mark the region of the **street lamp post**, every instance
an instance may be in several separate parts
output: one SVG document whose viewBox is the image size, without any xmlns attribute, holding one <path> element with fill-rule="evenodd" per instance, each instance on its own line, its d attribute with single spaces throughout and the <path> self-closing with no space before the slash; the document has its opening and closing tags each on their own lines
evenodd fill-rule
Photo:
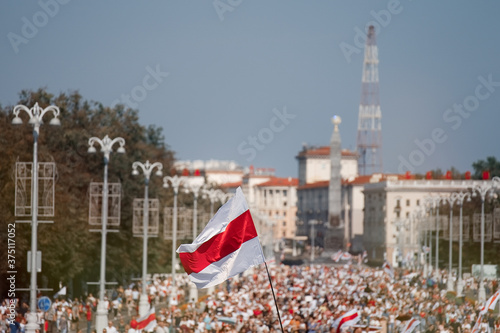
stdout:
<svg viewBox="0 0 500 333">
<path fill-rule="evenodd" d="M 453 206 L 455 202 L 457 199 L 457 195 L 456 193 L 452 193 L 449 197 L 445 198 L 444 200 L 448 202 L 450 208 L 449 231 L 449 257 L 448 272 L 447 291 L 453 291 L 454 287 L 454 285 L 452 279 L 452 261 L 453 229 Z"/>
<path fill-rule="evenodd" d="M 436 219 L 436 232 L 435 253 L 435 274 L 439 274 L 439 265 L 438 267 L 439 259 L 439 233 L 440 229 L 439 224 L 439 210 L 441 201 L 445 198 L 439 195 L 437 196 L 429 196 L 425 199 L 432 204 L 435 209 L 436 213 L 435 221 Z M 431 240 L 432 242 L 432 230 L 430 233 Z"/>
<path fill-rule="evenodd" d="M 203 191 L 204 197 L 208 197 L 208 200 L 209 198 L 211 204 L 210 207 L 210 217 L 213 217 L 214 213 L 214 205 L 215 201 L 220 200 L 221 196 L 221 194 L 223 195 L 224 193 L 220 190 L 211 188 L 211 189 L 204 188 Z"/>
<path fill-rule="evenodd" d="M 428 268 L 427 261 L 427 255 L 426 250 L 428 247 L 427 233 L 428 225 L 427 227 L 428 221 L 429 220 L 425 219 L 425 223 L 420 222 L 421 226 L 422 224 L 422 231 L 424 235 L 424 249 L 423 254 L 424 252 L 423 261 L 423 272 L 425 277 L 427 277 Z M 424 223 L 425 225 L 425 230 L 423 227 L 424 227 Z"/>
<path fill-rule="evenodd" d="M 194 196 L 193 205 L 193 241 L 196 239 L 198 231 L 197 218 L 197 202 L 199 195 L 200 191 L 204 184 L 204 178 L 201 176 L 196 176 L 194 177 L 189 177 L 187 181 L 186 181 L 184 185 L 187 192 L 192 192 Z M 198 298 L 198 290 L 195 284 L 191 282 L 190 285 L 190 292 L 189 301 L 196 301 Z"/>
<path fill-rule="evenodd" d="M 19 116 L 20 111 L 24 111 L 30 116 L 29 124 L 33 125 L 33 138 L 34 136 L 33 153 L 32 180 L 31 189 L 32 217 L 31 250 L 31 261 L 29 264 L 31 268 L 30 285 L 30 312 L 27 319 L 28 321 L 26 328 L 28 333 L 35 333 L 39 328 L 37 321 L 37 260 L 37 238 L 38 216 L 38 143 L 39 131 L 43 116 L 49 112 L 52 112 L 54 116 L 49 123 L 51 125 L 60 125 L 60 121 L 58 117 L 60 113 L 59 107 L 53 106 L 49 106 L 43 109 L 37 103 L 31 109 L 23 105 L 19 105 L 15 106 L 13 112 L 15 116 L 11 124 L 18 125 L 22 124 L 22 120 Z"/>
<path fill-rule="evenodd" d="M 309 220 L 309 222 L 308 222 L 311 226 L 311 248 L 310 261 L 310 265 L 312 265 L 314 261 L 315 242 L 315 233 L 314 226 L 320 222 L 314 219 L 313 220 Z"/>
<path fill-rule="evenodd" d="M 176 292 L 175 278 L 176 268 L 175 269 L 176 263 L 176 247 L 177 237 L 176 239 L 177 233 L 177 198 L 180 184 L 186 181 L 187 177 L 174 175 L 173 177 L 169 176 L 165 176 L 163 179 L 163 187 L 165 188 L 172 187 L 174 191 L 173 223 L 172 248 L 172 292 L 170 296 L 170 304 L 172 305 Z"/>
<path fill-rule="evenodd" d="M 462 216 L 464 199 L 467 198 L 467 201 L 470 201 L 471 194 L 468 192 L 460 192 L 456 194 L 457 200 L 457 204 L 458 202 L 460 208 L 459 219 L 459 256 L 458 271 L 457 294 L 458 297 L 464 296 L 462 294 L 463 290 L 462 269 L 462 258 L 463 236 L 463 218 Z"/>
<path fill-rule="evenodd" d="M 486 296 L 484 284 L 484 234 L 485 230 L 484 211 L 484 203 L 486 196 L 492 192 L 495 187 L 494 183 L 484 183 L 476 185 L 472 188 L 473 193 L 472 196 L 479 194 L 481 199 L 481 216 L 480 253 L 480 284 L 478 294 L 478 299 L 479 303 L 482 303 L 486 300 Z"/>
<path fill-rule="evenodd" d="M 400 203 L 401 197 L 397 197 L 397 204 L 394 208 L 394 212 L 396 216 L 396 220 L 394 222 L 394 226 L 396 227 L 397 235 L 397 251 L 398 255 L 396 257 L 396 263 L 399 267 L 399 263 L 402 262 L 403 253 L 401 241 L 402 241 L 402 229 L 403 223 L 400 217 L 401 209 Z"/>
<path fill-rule="evenodd" d="M 124 144 L 125 146 L 125 141 L 122 137 L 117 137 L 111 140 L 107 134 L 102 140 L 96 137 L 91 137 L 88 142 L 89 146 L 88 153 L 96 153 L 95 142 L 101 146 L 101 151 L 104 156 L 104 181 L 102 191 L 102 208 L 101 219 L 102 227 L 101 231 L 102 235 L 101 240 L 101 251 L 100 274 L 99 287 L 100 285 L 99 302 L 96 315 L 96 328 L 97 332 L 101 332 L 108 325 L 108 312 L 104 304 L 105 284 L 106 254 L 106 236 L 108 231 L 107 229 L 108 207 L 108 166 L 110 155 L 113 150 L 113 144 L 118 143 L 117 153 L 125 153 Z"/>
<path fill-rule="evenodd" d="M 149 216 L 149 206 L 148 189 L 150 177 L 153 170 L 157 167 L 156 176 L 162 176 L 162 172 L 163 166 L 159 161 L 152 164 L 148 161 L 144 164 L 137 161 L 132 164 L 132 173 L 134 176 L 139 175 L 138 167 L 140 167 L 144 175 L 144 179 L 145 186 L 144 195 L 143 218 L 143 256 L 142 279 L 142 291 L 139 304 L 139 314 L 142 318 L 149 310 L 149 305 L 147 291 L 147 256 L 148 238 Z"/>
</svg>

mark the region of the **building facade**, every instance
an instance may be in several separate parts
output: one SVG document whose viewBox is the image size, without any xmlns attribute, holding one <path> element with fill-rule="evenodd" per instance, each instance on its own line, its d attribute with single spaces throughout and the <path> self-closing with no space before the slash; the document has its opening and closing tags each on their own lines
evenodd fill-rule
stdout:
<svg viewBox="0 0 500 333">
<path fill-rule="evenodd" d="M 369 259 L 380 261 L 387 260 L 396 266 L 403 261 L 416 260 L 421 255 L 421 246 L 425 232 L 436 232 L 436 214 L 435 204 L 437 197 L 448 198 L 452 193 L 468 191 L 474 186 L 480 184 L 485 181 L 473 180 L 424 180 L 402 179 L 395 176 L 390 176 L 379 182 L 367 183 L 364 187 L 364 243 Z M 449 217 L 442 212 L 447 210 L 441 208 L 438 227 L 442 237 L 446 238 L 449 225 Z M 440 206 L 449 207 L 441 201 Z"/>
</svg>

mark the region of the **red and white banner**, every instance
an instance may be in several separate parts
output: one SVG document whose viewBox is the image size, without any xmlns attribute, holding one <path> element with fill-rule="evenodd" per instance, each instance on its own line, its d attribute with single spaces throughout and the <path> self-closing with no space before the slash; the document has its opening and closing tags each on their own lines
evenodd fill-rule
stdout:
<svg viewBox="0 0 500 333">
<path fill-rule="evenodd" d="M 199 288 L 207 288 L 219 284 L 251 267 L 264 263 L 265 260 L 255 226 L 241 188 L 237 188 L 235 196 L 222 206 L 192 244 L 182 244 L 177 250 L 182 264 L 191 281 Z"/>
<path fill-rule="evenodd" d="M 333 325 L 333 326 L 336 330 L 337 333 L 340 333 L 342 328 L 346 328 L 354 325 L 360 320 L 360 316 L 356 309 L 354 309 L 347 312 L 340 317 L 336 319 Z"/>
<path fill-rule="evenodd" d="M 136 330 L 138 331 L 142 330 L 143 331 L 152 331 L 157 325 L 156 316 L 154 307 L 152 307 L 144 316 L 138 319 L 137 320 L 137 325 Z"/>
<path fill-rule="evenodd" d="M 385 273 L 387 274 L 392 278 L 394 278 L 394 272 L 390 264 L 386 261 L 385 263 L 384 261 L 383 268 Z"/>
<path fill-rule="evenodd" d="M 497 292 L 490 297 L 481 310 L 480 313 L 484 315 L 485 314 L 489 311 L 493 311 L 494 310 L 497 303 L 500 298 L 500 290 L 497 291 Z"/>
<path fill-rule="evenodd" d="M 350 253 L 346 252 L 342 253 L 342 254 L 340 259 L 343 260 L 350 260 L 352 259 L 352 255 Z"/>
<path fill-rule="evenodd" d="M 339 261 L 342 255 L 343 254 L 341 250 L 338 250 L 336 253 L 331 256 L 331 259 L 336 262 L 340 262 Z"/>
<path fill-rule="evenodd" d="M 416 327 L 420 324 L 420 321 L 416 319 L 410 319 L 405 325 L 402 331 L 402 333 L 409 333 L 413 332 Z"/>
<path fill-rule="evenodd" d="M 480 330 L 480 328 L 482 320 L 482 315 L 480 312 L 479 314 L 475 324 L 472 329 L 471 332 L 472 333 L 478 333 Z"/>
</svg>

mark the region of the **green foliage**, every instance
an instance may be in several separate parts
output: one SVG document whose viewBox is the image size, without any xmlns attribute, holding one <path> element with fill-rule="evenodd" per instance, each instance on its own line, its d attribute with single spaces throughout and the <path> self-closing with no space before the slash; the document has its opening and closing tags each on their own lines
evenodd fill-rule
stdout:
<svg viewBox="0 0 500 333">
<path fill-rule="evenodd" d="M 474 170 L 473 177 L 475 179 L 482 179 L 483 173 L 483 171 L 489 171 L 490 173 L 490 179 L 496 176 L 500 176 L 500 161 L 498 161 L 495 156 L 490 156 L 483 160 L 479 160 L 473 163 L 472 166 Z"/>
<path fill-rule="evenodd" d="M 153 126 L 145 127 L 139 124 L 138 112 L 120 105 L 113 108 L 106 107 L 99 103 L 84 100 L 78 92 L 62 93 L 55 96 L 42 89 L 35 91 L 22 91 L 19 96 L 19 104 L 31 107 L 37 102 L 42 107 L 57 105 L 61 112 L 60 118 L 62 126 L 54 127 L 48 125 L 49 114 L 44 117 L 45 123 L 40 127 L 39 148 L 39 162 L 54 160 L 57 168 L 57 176 L 55 188 L 55 214 L 53 224 L 38 224 L 38 249 L 43 252 L 42 273 L 38 275 L 39 286 L 57 289 L 60 281 L 65 285 L 71 281 L 76 288 L 75 293 L 88 281 L 99 281 L 101 234 L 97 232 L 89 232 L 88 217 L 89 198 L 88 189 L 91 181 L 102 182 L 103 172 L 103 156 L 100 152 L 91 155 L 87 153 L 89 137 L 103 138 L 107 134 L 111 139 L 121 135 L 125 140 L 126 154 L 111 153 L 109 165 L 109 181 L 122 183 L 121 219 L 120 232 L 107 234 L 107 264 L 106 281 L 124 282 L 134 275 L 141 275 L 142 253 L 142 238 L 132 237 L 132 202 L 134 197 L 143 197 L 144 189 L 143 176 L 131 176 L 131 166 L 134 161 L 162 162 L 165 170 L 172 170 L 174 155 L 165 144 L 162 128 Z M 0 269 L 6 273 L 6 237 L 7 223 L 15 222 L 14 209 L 15 196 L 14 170 L 16 161 L 31 162 L 33 158 L 33 133 L 26 113 L 20 115 L 25 124 L 19 126 L 11 125 L 13 105 L 0 108 L 0 155 L 2 159 L 0 166 L 0 202 L 1 230 Z M 26 253 L 31 247 L 31 224 L 16 224 L 16 267 L 18 272 L 16 284 L 19 288 L 29 286 L 29 275 L 26 271 Z M 165 269 L 170 266 L 171 242 L 165 241 L 160 233 L 158 239 L 149 240 L 150 272 L 169 272 Z M 172 191 L 163 191 L 161 178 L 152 175 L 149 190 L 150 198 L 159 197 L 162 207 L 172 203 Z M 1 290 L 1 296 L 5 296 L 6 290 Z"/>
</svg>

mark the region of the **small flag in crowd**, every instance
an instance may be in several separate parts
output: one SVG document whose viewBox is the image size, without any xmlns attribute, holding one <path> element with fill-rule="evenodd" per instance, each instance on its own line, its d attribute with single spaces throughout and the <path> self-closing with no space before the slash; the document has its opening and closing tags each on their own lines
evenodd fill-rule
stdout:
<svg viewBox="0 0 500 333">
<path fill-rule="evenodd" d="M 152 331 L 157 325 L 156 316 L 154 307 L 152 307 L 144 316 L 138 319 L 137 320 L 137 325 L 136 330 L 138 331 L 142 330 L 147 332 L 148 331 Z"/>
<path fill-rule="evenodd" d="M 348 252 L 344 252 L 344 254 L 343 252 L 340 259 L 343 260 L 350 260 L 352 259 L 352 255 Z"/>
<path fill-rule="evenodd" d="M 231 277 L 243 272 L 247 269 L 265 262 L 264 257 L 255 226 L 241 188 L 237 188 L 235 196 L 222 206 L 192 244 L 182 244 L 177 250 L 182 264 L 191 281 L 199 288 L 207 288 L 221 283 Z"/>
<path fill-rule="evenodd" d="M 340 317 L 336 319 L 333 325 L 333 326 L 336 330 L 337 333 L 340 333 L 342 328 L 346 328 L 354 325 L 360 320 L 360 316 L 356 309 L 354 309 L 347 312 Z"/>
<path fill-rule="evenodd" d="M 390 264 L 386 261 L 385 263 L 384 261 L 383 268 L 385 273 L 387 274 L 392 278 L 394 278 L 394 272 Z"/>
<path fill-rule="evenodd" d="M 367 259 L 368 255 L 366 250 L 364 250 L 362 256 L 363 261 L 365 264 L 368 260 Z"/>
<path fill-rule="evenodd" d="M 331 256 L 331 259 L 336 262 L 340 262 L 339 261 L 342 255 L 342 251 L 340 250 L 339 249 L 336 253 Z"/>
<path fill-rule="evenodd" d="M 405 325 L 402 331 L 402 333 L 409 333 L 413 332 L 416 327 L 420 324 L 420 321 L 416 319 L 410 319 Z"/>
<path fill-rule="evenodd" d="M 430 247 L 426 246 L 422 246 L 423 251 L 426 255 L 427 254 L 430 252 Z"/>
<path fill-rule="evenodd" d="M 55 299 L 56 299 L 60 296 L 65 296 L 66 294 L 66 290 L 67 292 L 66 286 L 62 287 L 53 297 Z"/>
<path fill-rule="evenodd" d="M 499 290 L 496 292 L 490 297 L 481 310 L 480 313 L 484 315 L 485 314 L 489 311 L 493 311 L 494 310 L 497 303 L 500 298 L 500 290 Z"/>
<path fill-rule="evenodd" d="M 478 333 L 480 330 L 480 328 L 482 320 L 482 316 L 483 316 L 481 312 L 480 312 L 478 316 L 477 320 L 474 326 L 471 331 L 471 333 Z"/>
</svg>

